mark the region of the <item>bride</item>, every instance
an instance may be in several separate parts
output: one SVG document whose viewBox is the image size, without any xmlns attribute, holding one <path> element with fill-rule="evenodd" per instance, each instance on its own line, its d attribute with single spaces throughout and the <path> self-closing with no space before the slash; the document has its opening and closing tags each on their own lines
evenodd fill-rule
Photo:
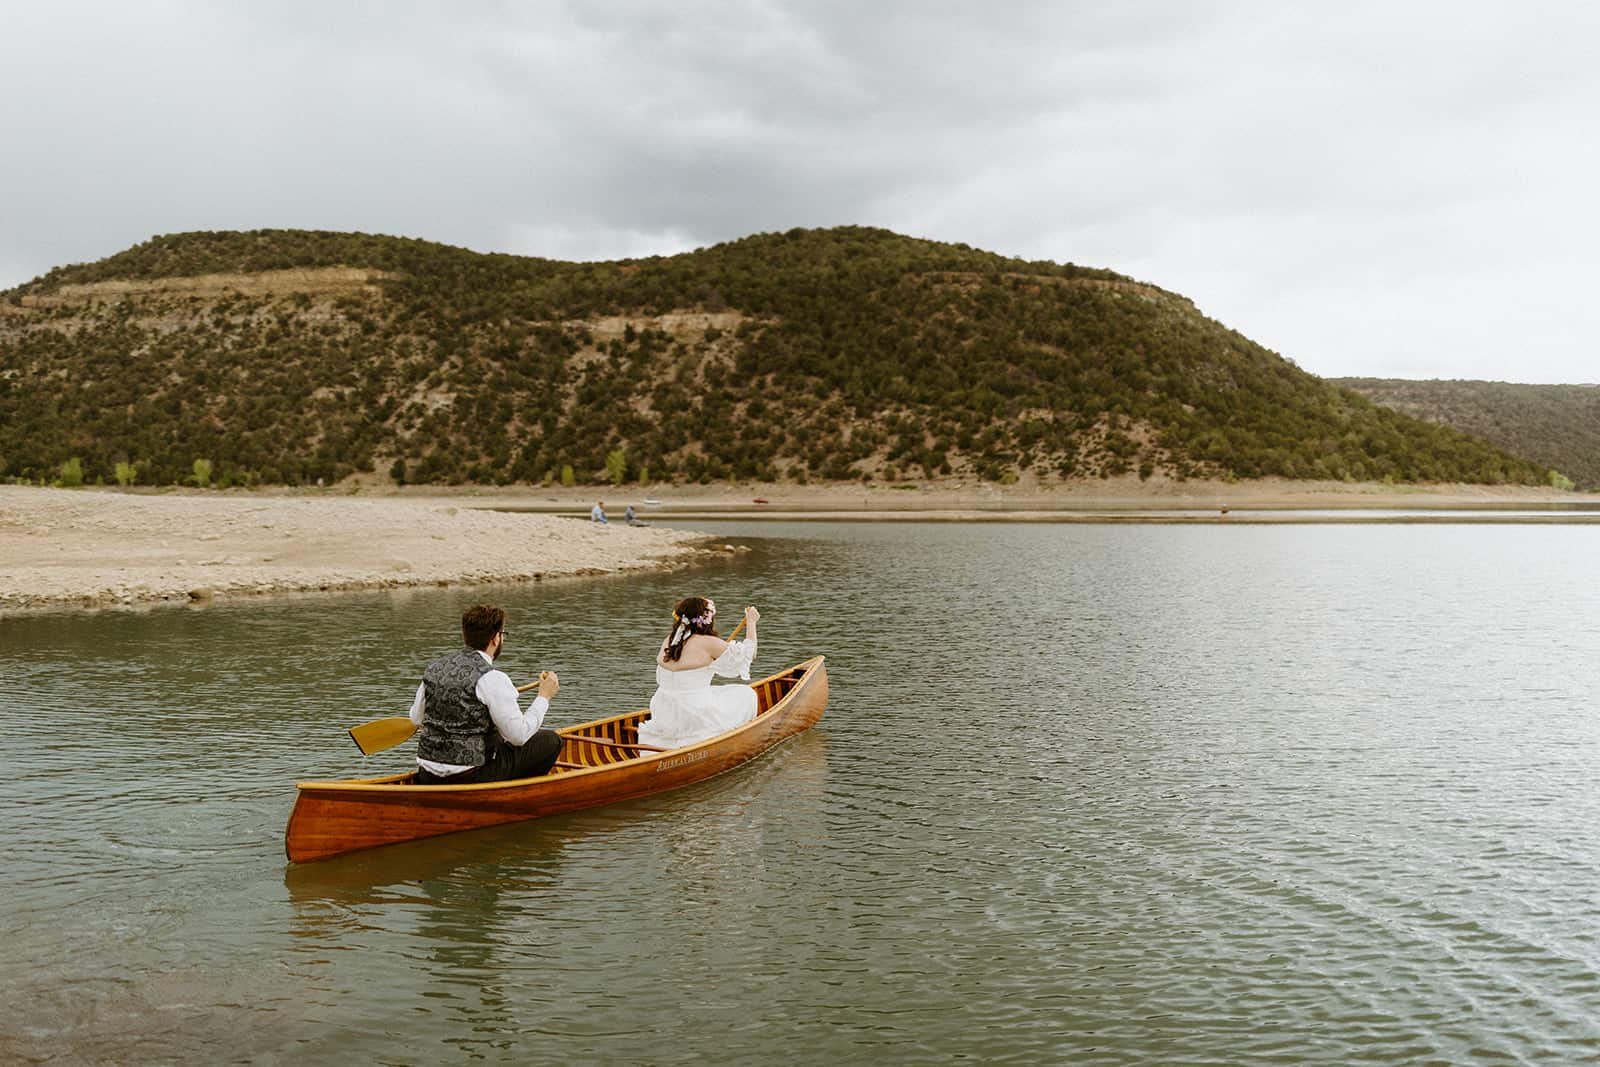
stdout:
<svg viewBox="0 0 1600 1067">
<path fill-rule="evenodd" d="M 674 625 L 659 651 L 656 663 L 657 690 L 650 700 L 651 717 L 638 727 L 639 743 L 669 748 L 688 746 L 752 720 L 758 706 L 755 691 L 746 685 L 712 686 L 713 675 L 749 679 L 750 667 L 756 653 L 758 610 L 753 606 L 745 608 L 746 640 L 727 642 L 715 635 L 716 604 L 707 598 L 691 597 L 681 600 L 673 611 Z"/>
</svg>

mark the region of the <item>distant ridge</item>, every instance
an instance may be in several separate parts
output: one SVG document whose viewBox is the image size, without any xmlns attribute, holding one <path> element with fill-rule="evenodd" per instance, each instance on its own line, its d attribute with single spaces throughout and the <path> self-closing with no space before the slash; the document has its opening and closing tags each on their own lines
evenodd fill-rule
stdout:
<svg viewBox="0 0 1600 1067">
<path fill-rule="evenodd" d="M 1580 490 L 1600 490 L 1600 385 L 1523 384 L 1472 380 L 1411 380 L 1360 378 L 1340 378 L 1333 381 L 1395 411 L 1467 432 L 1568 476 Z"/>
<path fill-rule="evenodd" d="M 1404 416 L 1312 375 L 1200 313 L 1186 298 L 1103 269 L 1017 259 L 864 227 L 761 234 L 677 256 L 588 264 L 475 252 L 417 239 L 306 231 L 194 233 L 158 237 L 93 264 L 62 267 L 0 296 L 0 479 L 305 484 L 351 476 L 433 483 L 981 478 L 1008 483 L 1028 471 L 1046 481 L 1115 476 L 1330 479 L 1536 484 L 1546 469 L 1460 431 Z"/>
</svg>

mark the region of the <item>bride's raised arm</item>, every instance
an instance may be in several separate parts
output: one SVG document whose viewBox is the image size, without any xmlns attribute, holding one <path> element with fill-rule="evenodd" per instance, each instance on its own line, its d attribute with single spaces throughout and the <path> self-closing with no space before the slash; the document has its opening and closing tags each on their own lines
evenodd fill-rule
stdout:
<svg viewBox="0 0 1600 1067">
<path fill-rule="evenodd" d="M 748 681 L 750 677 L 750 668 L 757 650 L 757 622 L 760 613 L 752 606 L 746 608 L 745 619 L 748 635 L 743 641 L 729 641 L 712 665 L 714 674 L 726 677 L 737 677 Z"/>
</svg>

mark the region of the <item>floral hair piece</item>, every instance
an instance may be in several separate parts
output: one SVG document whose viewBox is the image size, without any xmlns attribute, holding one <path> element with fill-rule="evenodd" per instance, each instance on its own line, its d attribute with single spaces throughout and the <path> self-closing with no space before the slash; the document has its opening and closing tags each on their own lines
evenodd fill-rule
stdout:
<svg viewBox="0 0 1600 1067">
<path fill-rule="evenodd" d="M 671 635 L 665 645 L 663 654 L 675 659 L 677 650 L 681 650 L 691 636 L 698 632 L 710 632 L 710 626 L 717 613 L 714 601 L 704 598 L 705 605 L 700 614 L 691 616 L 683 614 L 675 607 L 672 614 L 675 624 Z M 701 598 L 688 598 L 695 601 Z"/>
<path fill-rule="evenodd" d="M 700 615 L 688 617 L 682 617 L 675 611 L 673 615 L 674 620 L 690 626 L 701 626 L 708 625 L 714 618 L 717 612 L 713 604 L 706 612 Z"/>
</svg>

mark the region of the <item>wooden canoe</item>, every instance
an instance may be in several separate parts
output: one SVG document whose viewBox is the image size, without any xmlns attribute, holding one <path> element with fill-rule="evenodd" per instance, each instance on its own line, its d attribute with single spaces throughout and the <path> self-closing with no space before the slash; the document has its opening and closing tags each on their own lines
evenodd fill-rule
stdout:
<svg viewBox="0 0 1600 1067">
<path fill-rule="evenodd" d="M 637 726 L 650 715 L 646 709 L 559 729 L 564 738 L 588 738 L 592 741 L 567 740 L 557 765 L 549 774 L 534 778 L 469 785 L 416 785 L 413 772 L 374 778 L 300 782 L 284 839 L 288 858 L 294 862 L 315 861 L 358 850 L 581 809 L 657 793 L 700 781 L 749 761 L 779 743 L 813 726 L 823 715 L 829 694 L 824 656 L 817 657 L 751 684 L 757 695 L 757 715 L 746 724 L 693 745 L 659 752 L 637 749 Z"/>
</svg>

